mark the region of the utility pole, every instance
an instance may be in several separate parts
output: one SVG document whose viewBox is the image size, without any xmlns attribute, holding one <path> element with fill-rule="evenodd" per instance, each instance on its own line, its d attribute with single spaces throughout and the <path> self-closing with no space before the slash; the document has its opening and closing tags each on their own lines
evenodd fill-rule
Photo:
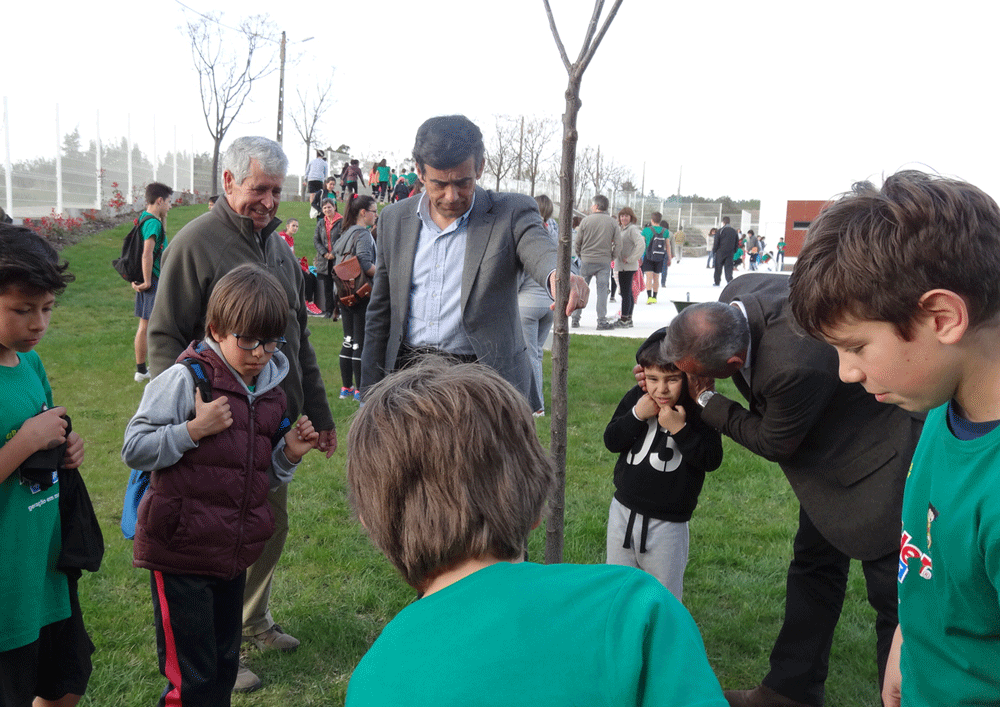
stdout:
<svg viewBox="0 0 1000 707">
<path fill-rule="evenodd" d="M 640 218 L 640 224 L 644 222 L 644 211 L 646 202 L 645 185 L 645 174 L 646 164 L 644 161 L 643 166 L 641 185 L 641 190 L 642 200 Z"/>
<path fill-rule="evenodd" d="M 278 108 L 277 119 L 276 142 L 283 144 L 283 115 L 284 93 L 284 85 L 286 54 L 286 32 L 282 30 L 280 44 L 280 59 L 279 82 Z M 299 43 L 305 43 L 315 38 L 309 37 L 298 42 Z"/>
<path fill-rule="evenodd" d="M 280 61 L 279 84 L 278 109 L 277 120 L 277 131 L 276 142 L 282 145 L 283 137 L 283 104 L 284 82 L 286 51 L 286 32 L 282 30 L 280 45 Z"/>
</svg>

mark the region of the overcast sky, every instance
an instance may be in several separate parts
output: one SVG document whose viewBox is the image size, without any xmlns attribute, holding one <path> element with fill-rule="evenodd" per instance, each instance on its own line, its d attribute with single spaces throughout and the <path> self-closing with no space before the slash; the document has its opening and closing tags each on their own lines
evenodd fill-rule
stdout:
<svg viewBox="0 0 1000 707">
<path fill-rule="evenodd" d="M 1000 178 L 995 149 L 996 118 L 996 10 L 991 3 L 861 0 L 786 2 L 626 0 L 583 80 L 580 145 L 600 146 L 605 155 L 627 165 L 659 195 L 674 193 L 682 170 L 682 193 L 770 200 L 827 198 L 848 189 L 852 182 L 914 166 L 962 177 L 1000 198 Z M 305 156 L 288 117 L 297 87 L 308 88 L 332 73 L 338 97 L 320 129 L 326 143 L 350 145 L 355 153 L 408 156 L 416 127 L 430 115 L 461 112 L 474 119 L 488 136 L 496 114 L 562 117 L 566 79 L 540 0 L 385 0 L 374 2 L 290 2 L 186 0 L 185 4 L 203 13 L 224 9 L 223 22 L 235 26 L 243 15 L 266 13 L 290 40 L 286 85 L 285 145 L 296 166 Z M 51 152 L 55 143 L 55 106 L 58 102 L 61 134 L 79 126 L 84 142 L 92 136 L 98 109 L 102 136 L 124 135 L 130 113 L 132 139 L 151 152 L 151 115 L 156 116 L 158 154 L 173 148 L 174 125 L 180 150 L 208 151 L 211 146 L 200 107 L 185 22 L 197 16 L 175 1 L 104 0 L 97 2 L 10 2 L 5 10 L 3 95 L 7 97 L 13 160 Z M 262 82 L 226 138 L 250 134 L 275 135 L 277 74 Z M 551 0 L 570 57 L 575 60 L 591 7 L 589 0 Z"/>
</svg>

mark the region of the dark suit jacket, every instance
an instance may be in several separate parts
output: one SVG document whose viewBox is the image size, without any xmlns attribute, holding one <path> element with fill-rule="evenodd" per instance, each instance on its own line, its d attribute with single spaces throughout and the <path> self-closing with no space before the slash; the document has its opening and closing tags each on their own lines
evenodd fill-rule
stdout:
<svg viewBox="0 0 1000 707">
<path fill-rule="evenodd" d="M 854 559 L 872 560 L 898 550 L 903 485 L 924 418 L 895 406 L 879 403 L 858 384 L 845 384 L 839 380 L 837 351 L 827 344 L 805 336 L 796 326 L 787 302 L 787 276 L 755 273 L 739 276 L 721 292 L 720 302 L 740 301 L 746 307 L 751 336 L 749 387 L 739 372 L 732 381 L 749 402 L 749 409 L 719 394 L 713 397 L 703 412 L 702 419 L 753 452 L 780 465 L 806 513 L 831 544 Z"/>
<path fill-rule="evenodd" d="M 735 228 L 727 225 L 717 231 L 712 248 L 712 252 L 716 254 L 716 258 L 720 257 L 724 259 L 727 255 L 731 258 L 735 253 L 737 249 L 739 241 L 739 235 Z"/>
<path fill-rule="evenodd" d="M 523 195 L 491 192 L 477 186 L 474 205 L 469 219 L 462 282 L 462 321 L 479 361 L 495 369 L 527 397 L 531 378 L 530 363 L 521 325 L 517 299 L 520 267 L 541 284 L 545 282 L 557 265 L 556 244 L 546 231 L 534 199 Z M 384 208 L 379 218 L 375 277 L 369 306 L 362 355 L 362 387 L 366 389 L 394 370 L 400 347 L 405 341 L 413 267 L 421 224 L 417 211 L 419 196 L 415 196 Z"/>
</svg>

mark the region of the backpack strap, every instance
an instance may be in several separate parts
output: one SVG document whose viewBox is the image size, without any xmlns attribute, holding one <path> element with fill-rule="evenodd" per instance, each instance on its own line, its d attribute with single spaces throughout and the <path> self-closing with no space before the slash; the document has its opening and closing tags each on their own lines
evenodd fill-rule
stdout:
<svg viewBox="0 0 1000 707">
<path fill-rule="evenodd" d="M 286 416 L 284 416 L 281 421 L 278 428 L 271 438 L 272 448 L 276 447 L 285 434 L 291 429 L 291 424 L 290 419 Z"/>
<path fill-rule="evenodd" d="M 206 403 L 212 402 L 212 386 L 206 375 L 202 363 L 196 359 L 189 357 L 180 361 L 188 368 L 192 375 L 196 389 L 199 391 L 202 401 Z"/>
<path fill-rule="evenodd" d="M 200 393 L 203 402 L 208 403 L 212 402 L 212 386 L 206 375 L 203 364 L 195 358 L 189 357 L 180 361 L 188 368 L 192 375 L 196 388 Z M 282 418 L 278 428 L 271 438 L 272 448 L 276 447 L 279 442 L 291 428 L 291 422 L 287 415 Z"/>
</svg>

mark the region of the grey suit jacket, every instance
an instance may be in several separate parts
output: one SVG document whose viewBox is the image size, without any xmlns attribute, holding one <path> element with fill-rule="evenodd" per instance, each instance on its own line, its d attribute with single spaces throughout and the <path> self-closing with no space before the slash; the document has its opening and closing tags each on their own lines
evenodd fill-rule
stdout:
<svg viewBox="0 0 1000 707">
<path fill-rule="evenodd" d="M 517 301 L 518 277 L 520 268 L 542 284 L 556 267 L 556 245 L 546 231 L 533 198 L 518 194 L 490 192 L 477 186 L 474 205 L 469 219 L 462 282 L 462 322 L 479 361 L 495 369 L 527 397 L 530 386 L 530 364 L 521 326 Z M 368 310 L 362 358 L 362 388 L 366 389 L 394 370 L 401 345 L 405 342 L 414 261 L 421 224 L 417 211 L 419 197 L 415 196 L 386 207 L 379 216 L 375 278 Z"/>
<path fill-rule="evenodd" d="M 746 309 L 751 335 L 751 367 L 749 387 L 741 374 L 733 375 L 733 382 L 747 400 L 749 409 L 721 395 L 712 397 L 701 418 L 749 450 L 780 465 L 806 513 L 828 541 L 844 553 L 858 560 L 873 560 L 898 550 L 903 486 L 924 417 L 877 401 L 858 384 L 845 384 L 839 380 L 837 352 L 829 345 L 806 336 L 796 326 L 787 302 L 787 276 L 757 273 L 741 275 L 723 290 L 720 302 L 740 301 Z"/>
</svg>

